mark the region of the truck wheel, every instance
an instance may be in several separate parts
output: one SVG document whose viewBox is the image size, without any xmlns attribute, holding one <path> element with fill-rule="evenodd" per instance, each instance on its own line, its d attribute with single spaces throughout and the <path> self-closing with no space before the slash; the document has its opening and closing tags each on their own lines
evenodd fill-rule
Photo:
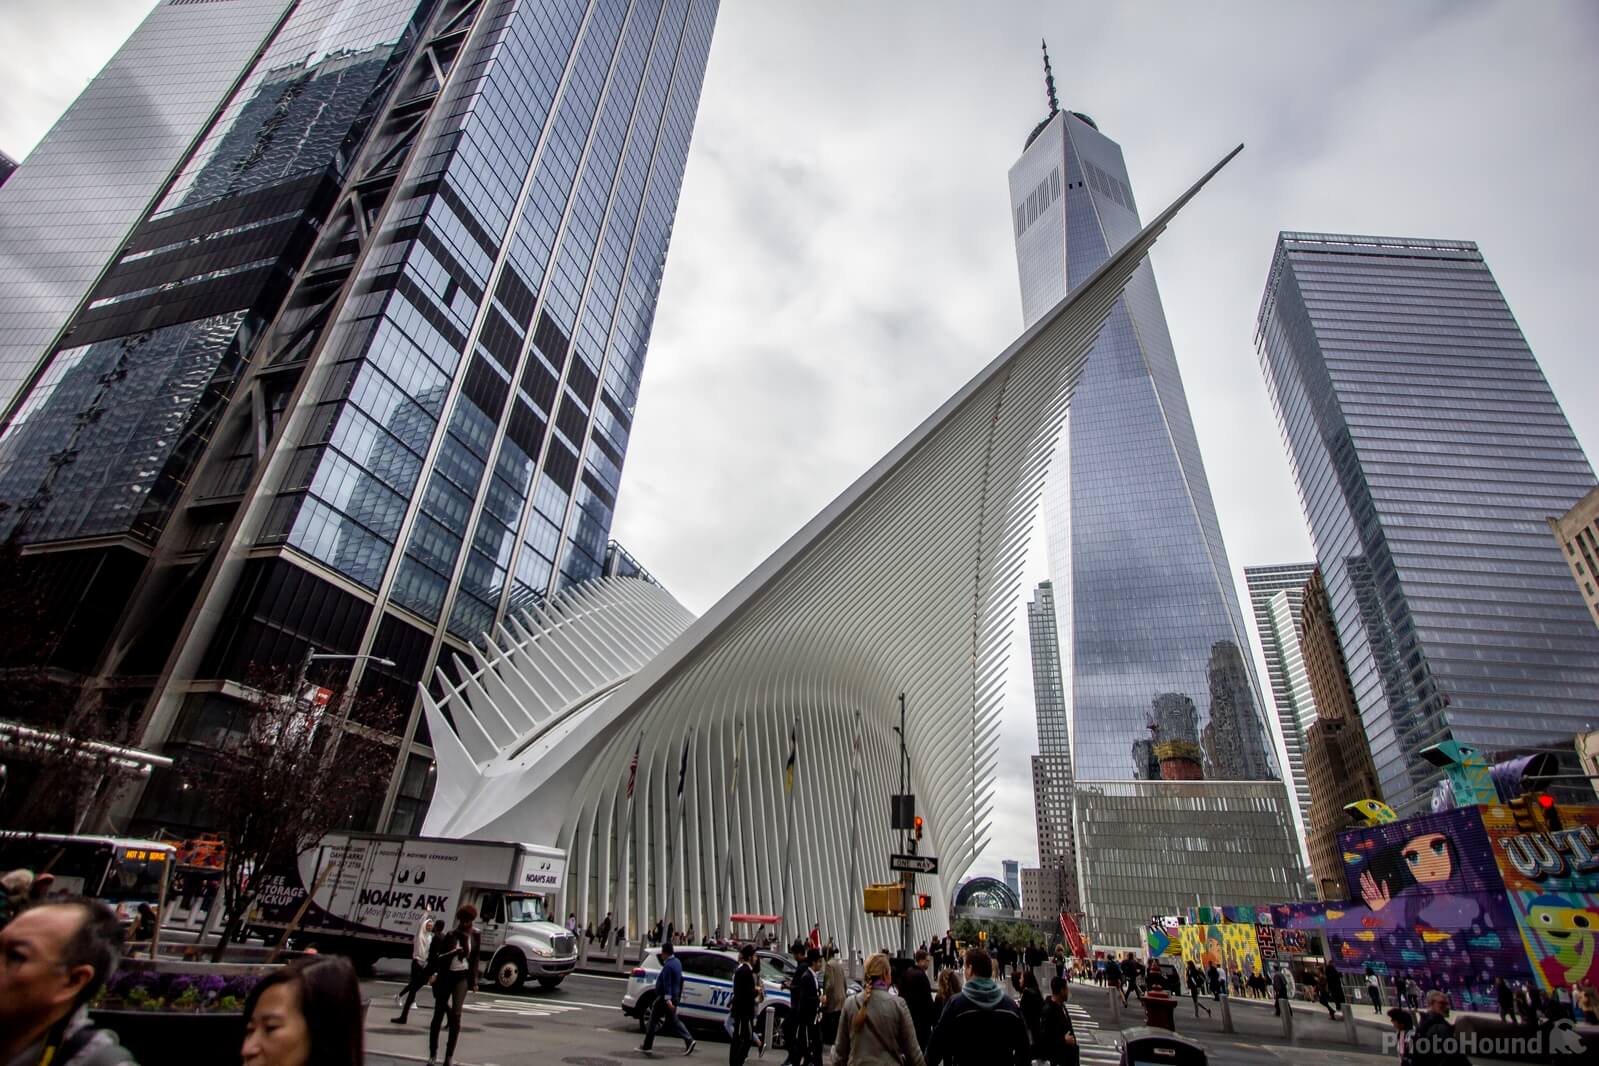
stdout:
<svg viewBox="0 0 1599 1066">
<path fill-rule="evenodd" d="M 564 979 L 564 975 L 549 977 L 540 977 L 538 980 L 539 985 L 545 989 L 553 989 L 559 986 Z"/>
<path fill-rule="evenodd" d="M 501 952 L 494 960 L 491 966 L 491 975 L 496 986 L 501 990 L 510 991 L 520 988 L 525 981 L 527 976 L 524 960 L 519 952 L 508 950 Z"/>
<path fill-rule="evenodd" d="M 636 1007 L 638 1026 L 640 1033 L 647 1032 L 649 1021 L 653 1008 L 654 992 L 650 991 L 641 996 Z"/>
</svg>

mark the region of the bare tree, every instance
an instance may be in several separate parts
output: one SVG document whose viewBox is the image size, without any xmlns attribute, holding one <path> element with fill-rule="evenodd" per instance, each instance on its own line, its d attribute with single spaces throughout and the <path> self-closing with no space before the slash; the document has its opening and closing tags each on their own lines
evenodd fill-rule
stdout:
<svg viewBox="0 0 1599 1066">
<path fill-rule="evenodd" d="M 260 894 L 264 879 L 253 875 L 293 864 L 330 832 L 347 826 L 387 785 L 393 758 L 372 757 L 371 746 L 391 744 L 400 719 L 398 707 L 378 696 L 352 696 L 346 709 L 339 694 L 321 708 L 294 691 L 299 678 L 281 671 L 257 677 L 229 741 L 218 752 L 183 763 L 179 771 L 189 780 L 224 846 L 220 902 L 223 908 L 223 928 L 212 958 L 220 960 L 228 944 L 239 937 L 246 915 Z M 342 708 L 353 723 L 344 733 L 335 719 Z"/>
</svg>

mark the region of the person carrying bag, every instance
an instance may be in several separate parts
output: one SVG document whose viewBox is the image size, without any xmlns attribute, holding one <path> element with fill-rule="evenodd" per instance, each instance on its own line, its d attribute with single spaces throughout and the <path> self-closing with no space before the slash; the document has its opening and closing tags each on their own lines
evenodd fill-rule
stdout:
<svg viewBox="0 0 1599 1066">
<path fill-rule="evenodd" d="M 865 968 L 865 988 L 846 1000 L 840 1021 L 834 1052 L 836 1066 L 926 1066 L 908 1007 L 904 1001 L 890 993 L 891 966 L 887 955 L 878 952 L 867 960 Z"/>
</svg>

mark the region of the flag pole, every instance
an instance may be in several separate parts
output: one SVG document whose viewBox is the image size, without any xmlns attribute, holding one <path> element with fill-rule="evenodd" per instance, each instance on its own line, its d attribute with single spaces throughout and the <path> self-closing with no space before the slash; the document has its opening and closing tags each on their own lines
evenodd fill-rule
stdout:
<svg viewBox="0 0 1599 1066">
<path fill-rule="evenodd" d="M 669 832 L 668 847 L 668 870 L 665 885 L 665 911 L 673 915 L 674 923 L 678 913 L 672 910 L 672 897 L 675 886 L 676 862 L 676 855 L 679 850 L 683 827 L 684 804 L 683 799 L 685 782 L 693 733 L 691 732 L 685 737 L 680 766 L 680 772 L 676 796 L 677 814 L 675 832 Z"/>
<path fill-rule="evenodd" d="M 853 977 L 855 970 L 855 958 L 857 934 L 857 910 L 852 896 L 862 890 L 859 869 L 860 823 L 861 796 L 860 771 L 863 754 L 862 713 L 857 709 L 854 715 L 855 730 L 853 740 L 852 777 L 852 793 L 858 800 L 853 804 L 851 830 L 850 855 L 850 876 L 846 897 L 847 928 L 845 949 L 848 954 L 848 971 Z"/>
<path fill-rule="evenodd" d="M 792 919 L 792 862 L 794 827 L 794 782 L 797 775 L 797 740 L 798 718 L 795 717 L 791 731 L 791 747 L 785 775 L 785 786 L 787 790 L 782 906 L 781 920 L 786 922 Z"/>
<path fill-rule="evenodd" d="M 741 721 L 735 738 L 733 768 L 729 789 L 726 816 L 727 823 L 726 844 L 723 855 L 723 871 L 718 880 L 718 889 L 725 891 L 726 912 L 731 916 L 735 911 L 733 896 L 733 874 L 732 851 L 734 844 L 734 831 L 737 797 L 737 787 L 743 753 L 744 726 Z"/>
</svg>

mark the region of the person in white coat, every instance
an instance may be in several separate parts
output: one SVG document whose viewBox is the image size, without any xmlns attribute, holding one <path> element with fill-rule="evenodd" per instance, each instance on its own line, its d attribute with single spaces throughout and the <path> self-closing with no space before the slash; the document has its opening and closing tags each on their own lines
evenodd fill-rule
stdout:
<svg viewBox="0 0 1599 1066">
<path fill-rule="evenodd" d="M 390 1021 L 399 1024 L 405 1024 L 417 992 L 428 983 L 429 974 L 427 963 L 433 937 L 442 925 L 442 920 L 424 917 L 420 924 L 414 937 L 410 976 L 406 985 L 396 996 L 396 1001 L 401 1007 L 401 1014 Z"/>
</svg>

